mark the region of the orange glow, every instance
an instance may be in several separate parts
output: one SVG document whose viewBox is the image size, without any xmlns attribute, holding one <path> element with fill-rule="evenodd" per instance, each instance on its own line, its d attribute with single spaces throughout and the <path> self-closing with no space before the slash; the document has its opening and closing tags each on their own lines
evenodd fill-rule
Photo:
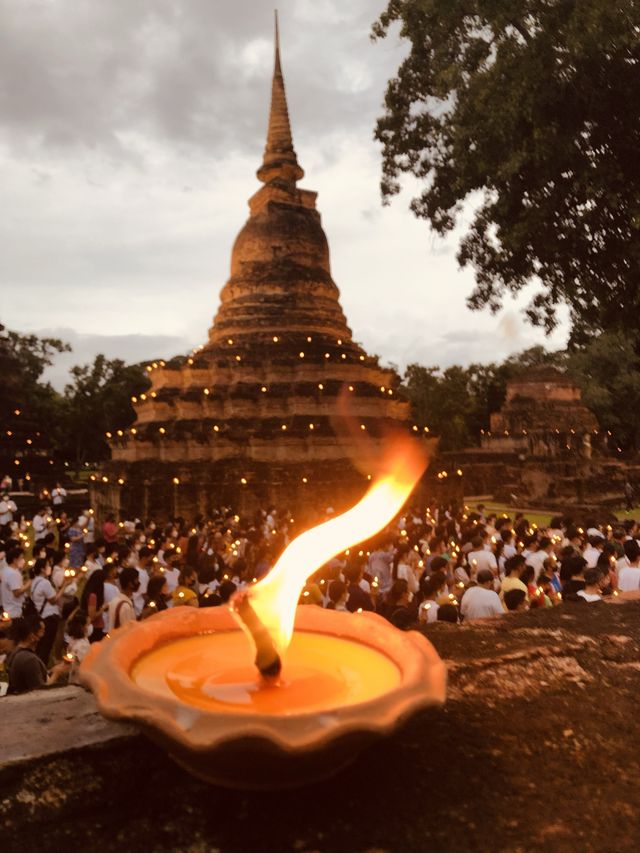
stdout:
<svg viewBox="0 0 640 853">
<path fill-rule="evenodd" d="M 353 545 L 370 538 L 386 526 L 399 512 L 426 468 L 427 460 L 424 451 L 418 443 L 405 439 L 396 439 L 383 455 L 374 481 L 360 502 L 344 513 L 304 532 L 289 544 L 272 570 L 264 579 L 249 588 L 247 592 L 252 608 L 271 636 L 278 652 L 282 655 L 290 644 L 293 632 L 296 607 L 307 578 L 334 556 Z"/>
</svg>

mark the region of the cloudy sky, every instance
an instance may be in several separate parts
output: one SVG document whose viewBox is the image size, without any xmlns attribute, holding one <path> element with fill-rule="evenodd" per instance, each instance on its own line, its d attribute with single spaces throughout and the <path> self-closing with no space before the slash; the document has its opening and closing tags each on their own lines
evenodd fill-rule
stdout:
<svg viewBox="0 0 640 853">
<path fill-rule="evenodd" d="M 0 167 L 2 190 L 0 225 L 0 320 L 11 329 L 58 334 L 73 345 L 73 353 L 59 360 L 50 376 L 60 387 L 70 364 L 87 362 L 99 351 L 131 361 L 177 354 L 203 343 L 228 272 L 231 245 L 247 214 L 246 201 L 258 186 L 255 174 L 264 147 L 273 57 L 272 28 L 273 3 L 253 0 L 0 0 Z M 389 207 L 382 208 L 379 193 L 380 153 L 372 138 L 386 83 L 404 55 L 399 37 L 372 44 L 369 27 L 385 4 L 379 0 L 278 0 L 284 71 L 296 148 L 306 176 L 302 186 L 319 191 L 318 204 L 332 252 L 332 269 L 355 338 L 371 352 L 403 367 L 410 361 L 442 365 L 499 359 L 545 338 L 525 324 L 521 310 L 527 299 L 508 303 L 498 316 L 468 311 L 464 302 L 473 285 L 472 271 L 459 272 L 455 258 L 458 234 L 442 242 L 408 211 L 411 187 Z M 566 337 L 562 329 L 547 343 L 561 347 Z"/>
</svg>

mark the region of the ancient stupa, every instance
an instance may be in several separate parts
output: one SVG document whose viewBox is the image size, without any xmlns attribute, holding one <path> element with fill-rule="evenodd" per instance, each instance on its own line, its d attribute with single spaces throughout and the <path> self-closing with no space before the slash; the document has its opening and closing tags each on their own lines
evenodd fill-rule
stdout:
<svg viewBox="0 0 640 853">
<path fill-rule="evenodd" d="M 102 507 L 129 507 L 160 515 L 170 507 L 186 516 L 222 504 L 248 510 L 253 505 L 342 507 L 360 498 L 367 485 L 367 472 L 353 463 L 362 457 L 361 436 L 365 436 L 374 450 L 390 426 L 423 434 L 423 427 L 409 421 L 409 404 L 398 395 L 399 378 L 393 370 L 382 367 L 355 342 L 339 302 L 339 291 L 331 276 L 328 244 L 316 206 L 316 193 L 297 186 L 304 174 L 294 149 L 283 78 L 276 19 L 275 61 L 266 147 L 257 176 L 263 185 L 249 200 L 250 215 L 232 247 L 231 275 L 221 292 L 221 304 L 210 329 L 208 341 L 179 366 L 157 362 L 149 366 L 151 389 L 134 402 L 137 418 L 134 427 L 111 440 L 112 458 L 100 490 Z M 356 428 L 346 438 L 341 427 L 344 406 Z"/>
</svg>

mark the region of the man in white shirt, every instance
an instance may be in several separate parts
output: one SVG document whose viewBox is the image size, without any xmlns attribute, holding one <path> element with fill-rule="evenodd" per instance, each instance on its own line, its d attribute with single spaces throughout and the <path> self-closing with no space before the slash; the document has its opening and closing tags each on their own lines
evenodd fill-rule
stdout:
<svg viewBox="0 0 640 853">
<path fill-rule="evenodd" d="M 483 569 L 477 575 L 477 586 L 468 588 L 463 596 L 461 604 L 461 614 L 465 620 L 472 620 L 504 615 L 504 609 L 498 595 L 493 589 L 494 574 L 491 570 Z"/>
<path fill-rule="evenodd" d="M 589 543 L 583 553 L 583 557 L 587 563 L 587 568 L 595 568 L 605 543 L 604 537 L 600 535 L 590 535 L 588 541 Z"/>
<path fill-rule="evenodd" d="M 534 579 L 537 580 L 543 569 L 545 560 L 552 554 L 553 550 L 551 539 L 547 537 L 543 537 L 538 544 L 537 541 L 530 541 L 529 546 L 529 553 L 525 553 L 526 563 L 534 568 L 535 575 Z"/>
<path fill-rule="evenodd" d="M 498 574 L 498 566 L 496 558 L 492 551 L 485 548 L 484 543 L 482 538 L 478 536 L 472 540 L 472 549 L 467 556 L 471 579 L 474 579 L 477 573 L 488 570 L 492 572 L 494 576 Z"/>
<path fill-rule="evenodd" d="M 32 519 L 32 524 L 34 532 L 34 539 L 36 543 L 38 542 L 46 536 L 48 524 L 47 519 L 47 513 L 48 511 L 46 507 L 42 507 Z"/>
<path fill-rule="evenodd" d="M 393 552 L 393 546 L 391 540 L 384 542 L 370 554 L 368 565 L 368 573 L 374 578 L 378 578 L 379 590 L 380 594 L 385 595 L 390 589 L 393 582 L 392 572 Z"/>
<path fill-rule="evenodd" d="M 25 565 L 24 552 L 21 547 L 13 547 L 7 552 L 6 559 L 7 565 L 2 571 L 2 577 L 0 581 L 0 590 L 3 609 L 14 619 L 22 616 L 22 610 L 26 595 L 31 585 L 31 580 L 23 581 L 22 571 Z"/>
<path fill-rule="evenodd" d="M 62 488 L 61 483 L 56 483 L 55 488 L 51 491 L 52 502 L 54 507 L 58 507 L 62 505 L 66 499 L 67 495 L 66 489 Z"/>
<path fill-rule="evenodd" d="M 618 587 L 621 592 L 640 589 L 640 547 L 635 539 L 630 539 L 625 541 L 624 546 L 625 554 L 628 564 L 619 569 L 618 576 Z"/>
<path fill-rule="evenodd" d="M 5 493 L 0 500 L 0 526 L 3 526 L 12 522 L 13 518 L 13 513 L 17 511 L 17 506 L 14 501 L 10 498 L 9 494 Z"/>
</svg>

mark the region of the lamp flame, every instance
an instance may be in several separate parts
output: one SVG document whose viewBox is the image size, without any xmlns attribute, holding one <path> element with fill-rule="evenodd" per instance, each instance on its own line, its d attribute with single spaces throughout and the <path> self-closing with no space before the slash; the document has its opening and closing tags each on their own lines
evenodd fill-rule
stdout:
<svg viewBox="0 0 640 853">
<path fill-rule="evenodd" d="M 291 542 L 267 576 L 244 592 L 255 614 L 268 633 L 277 651 L 282 655 L 291 642 L 297 604 L 307 579 L 325 563 L 351 546 L 372 537 L 387 525 L 399 512 L 426 468 L 428 462 L 425 451 L 418 442 L 404 438 L 395 438 L 381 458 L 377 474 L 365 496 L 353 507 L 342 514 L 306 531 Z"/>
</svg>

